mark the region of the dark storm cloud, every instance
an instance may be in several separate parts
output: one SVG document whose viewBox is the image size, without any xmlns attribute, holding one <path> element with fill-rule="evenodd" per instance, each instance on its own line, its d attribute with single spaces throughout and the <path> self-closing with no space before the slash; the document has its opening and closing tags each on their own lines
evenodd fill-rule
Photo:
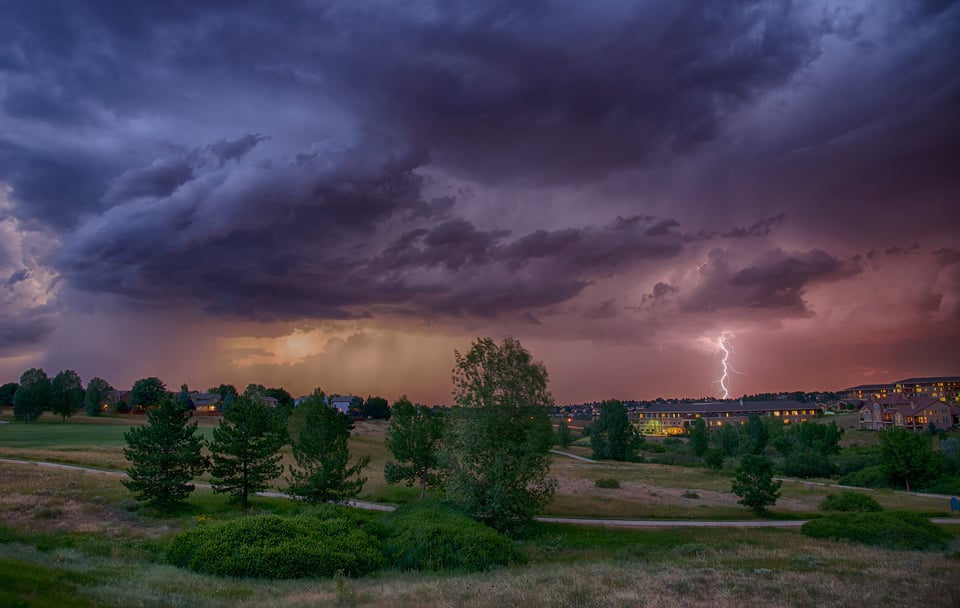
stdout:
<svg viewBox="0 0 960 608">
<path fill-rule="evenodd" d="M 787 316 L 800 316 L 811 314 L 802 296 L 809 286 L 853 276 L 862 270 L 855 263 L 845 262 L 820 249 L 789 253 L 776 249 L 765 253 L 746 266 L 738 267 L 726 250 L 715 250 L 710 253 L 710 259 L 700 270 L 701 279 L 696 288 L 683 298 L 681 308 L 687 312 L 712 312 L 727 309 L 739 309 L 770 312 Z"/>
<path fill-rule="evenodd" d="M 536 2 L 440 3 L 426 14 L 398 14 L 379 5 L 328 11 L 327 22 L 336 36 L 328 72 L 370 112 L 400 126 L 414 137 L 428 142 L 440 161 L 455 164 L 464 171 L 531 177 L 539 173 L 559 180 L 606 172 L 689 149 L 713 138 L 724 115 L 761 92 L 781 84 L 817 53 L 816 31 L 795 21 L 789 2 L 704 3 L 692 1 L 665 4 Z"/>
<path fill-rule="evenodd" d="M 7 349 L 32 345 L 37 343 L 50 334 L 54 327 L 53 320 L 46 316 L 0 314 L 0 353 Z"/>
<path fill-rule="evenodd" d="M 15 271 L 1 284 L 3 287 L 12 288 L 16 284 L 23 281 L 28 278 L 29 274 L 28 269 L 24 268 Z"/>
</svg>

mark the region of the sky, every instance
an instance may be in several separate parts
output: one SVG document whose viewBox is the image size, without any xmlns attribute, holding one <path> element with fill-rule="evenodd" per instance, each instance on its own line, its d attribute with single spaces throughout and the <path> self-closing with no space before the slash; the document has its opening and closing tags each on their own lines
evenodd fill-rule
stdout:
<svg viewBox="0 0 960 608">
<path fill-rule="evenodd" d="M 313 389 L 449 404 L 454 351 L 466 352 L 475 338 L 514 336 L 546 367 L 556 402 L 721 395 L 719 338 L 731 347 L 730 395 L 783 390 L 833 390 L 913 376 L 960 375 L 960 3 L 938 0 L 763 2 L 455 1 L 126 2 L 101 0 L 6 0 L 0 20 L 0 381 L 16 380 L 30 366 L 102 377 L 121 389 L 148 375 L 199 389 L 224 383 L 282 386 L 297 396 Z"/>
</svg>

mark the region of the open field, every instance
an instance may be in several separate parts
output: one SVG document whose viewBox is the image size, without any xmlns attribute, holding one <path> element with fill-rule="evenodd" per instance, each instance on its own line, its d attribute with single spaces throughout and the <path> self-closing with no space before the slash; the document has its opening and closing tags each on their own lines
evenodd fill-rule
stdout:
<svg viewBox="0 0 960 608">
<path fill-rule="evenodd" d="M 199 489 L 187 512 L 172 518 L 155 518 L 122 508 L 127 494 L 116 476 L 0 463 L 0 606 L 26 600 L 30 606 L 205 606 L 239 608 L 258 606 L 579 606 L 860 606 L 956 606 L 960 600 L 960 559 L 942 554 L 891 551 L 806 538 L 796 530 L 666 529 L 651 530 L 587 529 L 542 523 L 522 545 L 530 564 L 478 574 L 426 574 L 390 571 L 360 579 L 269 581 L 218 578 L 179 570 L 162 563 L 165 543 L 176 531 L 196 525 L 198 519 L 242 516 L 221 497 Z M 255 512 L 294 512 L 298 507 L 290 501 L 258 498 L 252 503 Z"/>
<path fill-rule="evenodd" d="M 571 516 L 613 518 L 721 519 L 752 519 L 752 513 L 737 503 L 737 497 L 730 492 L 732 472 L 646 463 L 584 462 L 556 455 L 551 474 L 560 481 L 558 495 L 544 514 Z M 81 415 L 62 423 L 58 417 L 44 416 L 40 421 L 28 424 L 14 423 L 0 425 L 0 457 L 68 463 L 112 470 L 123 470 L 129 465 L 123 456 L 123 433 L 133 424 L 142 424 L 142 417 L 89 418 Z M 350 443 L 353 457 L 371 456 L 371 465 L 363 472 L 368 480 L 359 499 L 378 502 L 401 503 L 417 497 L 417 489 L 385 484 L 382 468 L 391 456 L 384 444 L 389 424 L 382 421 L 357 422 Z M 839 490 L 799 481 L 786 481 L 774 511 L 778 516 L 804 518 L 816 512 L 825 495 Z M 886 508 L 913 510 L 933 515 L 950 516 L 949 504 L 943 499 L 910 495 L 886 490 L 869 492 Z M 597 478 L 615 478 L 622 484 L 619 489 L 599 489 L 594 482 Z M 200 431 L 207 439 L 218 418 L 199 417 Z M 289 446 L 281 450 L 287 470 L 294 463 Z M 287 484 L 285 473 L 273 484 L 281 491 Z M 570 453 L 589 456 L 590 450 L 573 448 Z M 0 420 L 10 420 L 9 410 Z"/>
</svg>

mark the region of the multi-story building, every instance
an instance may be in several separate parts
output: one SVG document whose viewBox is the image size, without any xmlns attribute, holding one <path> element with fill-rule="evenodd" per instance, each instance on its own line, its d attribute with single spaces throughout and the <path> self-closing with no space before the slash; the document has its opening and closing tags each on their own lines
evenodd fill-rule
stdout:
<svg viewBox="0 0 960 608">
<path fill-rule="evenodd" d="M 928 430 L 931 426 L 937 429 L 948 429 L 958 422 L 960 415 L 960 407 L 950 405 L 933 396 L 921 397 L 905 397 L 901 395 L 894 395 L 865 404 L 859 411 L 859 425 L 861 430 L 886 430 L 898 428 L 914 431 Z"/>
<path fill-rule="evenodd" d="M 867 401 L 885 398 L 894 393 L 895 384 L 864 384 L 847 389 L 847 398 L 862 401 Z"/>
<path fill-rule="evenodd" d="M 893 392 L 906 398 L 921 397 L 931 397 L 946 402 L 960 402 L 960 376 L 940 376 L 938 377 L 925 377 L 909 378 L 895 382 Z"/>
<path fill-rule="evenodd" d="M 703 403 L 681 403 L 652 405 L 639 412 L 638 429 L 644 435 L 664 436 L 684 433 L 693 420 L 704 419 L 708 429 L 713 430 L 729 424 L 742 424 L 752 415 L 777 418 L 785 424 L 804 422 L 817 415 L 819 409 L 818 405 L 786 400 L 774 401 L 738 401 Z"/>
</svg>

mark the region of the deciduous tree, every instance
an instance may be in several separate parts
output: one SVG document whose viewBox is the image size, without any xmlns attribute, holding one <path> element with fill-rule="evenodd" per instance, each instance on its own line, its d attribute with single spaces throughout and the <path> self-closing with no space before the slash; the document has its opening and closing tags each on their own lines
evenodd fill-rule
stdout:
<svg viewBox="0 0 960 608">
<path fill-rule="evenodd" d="M 942 472 L 942 463 L 940 455 L 933 450 L 928 436 L 903 429 L 893 429 L 880 432 L 881 467 L 884 473 L 892 484 L 903 486 L 909 491 L 913 488 L 921 488 L 937 479 Z"/>
<path fill-rule="evenodd" d="M 80 377 L 74 370 L 65 370 L 58 373 L 50 383 L 50 395 L 49 402 L 52 413 L 60 415 L 64 421 L 67 416 L 72 416 L 80 411 L 84 397 L 84 391 Z"/>
<path fill-rule="evenodd" d="M 690 437 L 689 441 L 692 453 L 698 457 L 702 457 L 709 447 L 709 436 L 705 422 L 702 418 L 698 418 L 693 421 L 690 430 Z"/>
<path fill-rule="evenodd" d="M 19 386 L 19 384 L 15 382 L 10 382 L 0 386 L 0 407 L 9 407 L 14 405 L 14 396 Z"/>
<path fill-rule="evenodd" d="M 98 377 L 93 377 L 88 383 L 84 399 L 84 409 L 86 414 L 92 416 L 97 416 L 101 414 L 103 404 L 107 403 L 108 399 L 108 393 L 114 389 L 108 382 L 103 379 Z"/>
<path fill-rule="evenodd" d="M 390 430 L 386 444 L 395 460 L 387 463 L 384 470 L 386 482 L 390 484 L 405 483 L 409 486 L 415 483 L 420 487 L 420 499 L 424 498 L 427 488 L 438 488 L 443 480 L 439 470 L 439 454 L 442 438 L 444 420 L 442 414 L 434 412 L 429 408 L 412 404 L 404 395 L 393 404 L 390 419 Z"/>
<path fill-rule="evenodd" d="M 600 413 L 596 422 L 592 425 L 590 439 L 593 454 L 593 458 L 622 461 L 628 460 L 634 456 L 643 439 L 628 419 L 626 407 L 619 400 L 608 400 L 600 403 Z"/>
<path fill-rule="evenodd" d="M 550 463 L 549 451 L 553 438 L 548 412 L 554 401 L 547 390 L 547 372 L 515 339 L 508 337 L 499 345 L 490 338 L 478 339 L 466 354 L 455 352 L 455 366 L 453 371 L 454 401 L 460 407 L 452 412 L 443 454 L 448 476 L 446 486 L 447 496 L 476 518 L 502 531 L 518 532 L 551 500 L 557 483 L 548 478 Z"/>
<path fill-rule="evenodd" d="M 370 456 L 361 457 L 354 465 L 349 464 L 350 455 L 348 442 L 354 424 L 350 417 L 329 406 L 318 396 L 311 396 L 300 405 L 305 413 L 304 424 L 293 441 L 292 449 L 298 468 L 292 469 L 288 492 L 299 499 L 312 503 L 336 502 L 341 503 L 356 496 L 361 490 L 367 479 L 359 474 L 370 462 Z"/>
<path fill-rule="evenodd" d="M 24 372 L 20 378 L 19 387 L 14 396 L 14 415 L 16 419 L 28 422 L 37 420 L 48 403 L 50 390 L 50 380 L 42 368 L 31 368 Z"/>
<path fill-rule="evenodd" d="M 209 462 L 202 454 L 203 439 L 197 432 L 197 422 L 189 422 L 191 414 L 181 403 L 165 397 L 156 407 L 147 410 L 147 424 L 132 428 L 124 435 L 127 445 L 123 453 L 132 466 L 127 471 L 129 479 L 121 482 L 129 489 L 137 494 L 137 498 L 162 511 L 175 510 L 195 488 L 190 481 L 203 473 Z"/>
<path fill-rule="evenodd" d="M 167 397 L 166 386 L 158 377 L 148 377 L 137 380 L 133 385 L 130 394 L 131 404 L 135 409 L 137 406 L 148 407 L 158 404 Z"/>
<path fill-rule="evenodd" d="M 556 436 L 556 442 L 559 447 L 565 448 L 569 447 L 572 442 L 572 433 L 565 419 L 561 419 L 558 425 Z"/>
<path fill-rule="evenodd" d="M 748 507 L 758 515 L 765 516 L 769 514 L 769 507 L 773 507 L 780 496 L 780 489 L 782 482 L 773 480 L 773 469 L 771 461 L 763 456 L 749 455 L 743 457 L 740 467 L 736 471 L 732 487 L 732 491 L 741 498 L 738 503 Z"/>
<path fill-rule="evenodd" d="M 236 399 L 225 412 L 218 427 L 213 430 L 210 448 L 212 455 L 211 475 L 214 492 L 230 494 L 232 500 L 240 503 L 242 507 L 248 506 L 250 494 L 267 489 L 271 481 L 281 475 L 283 471 L 279 450 L 287 442 L 287 434 L 282 421 L 269 410 L 261 400 L 244 395 Z"/>
</svg>

